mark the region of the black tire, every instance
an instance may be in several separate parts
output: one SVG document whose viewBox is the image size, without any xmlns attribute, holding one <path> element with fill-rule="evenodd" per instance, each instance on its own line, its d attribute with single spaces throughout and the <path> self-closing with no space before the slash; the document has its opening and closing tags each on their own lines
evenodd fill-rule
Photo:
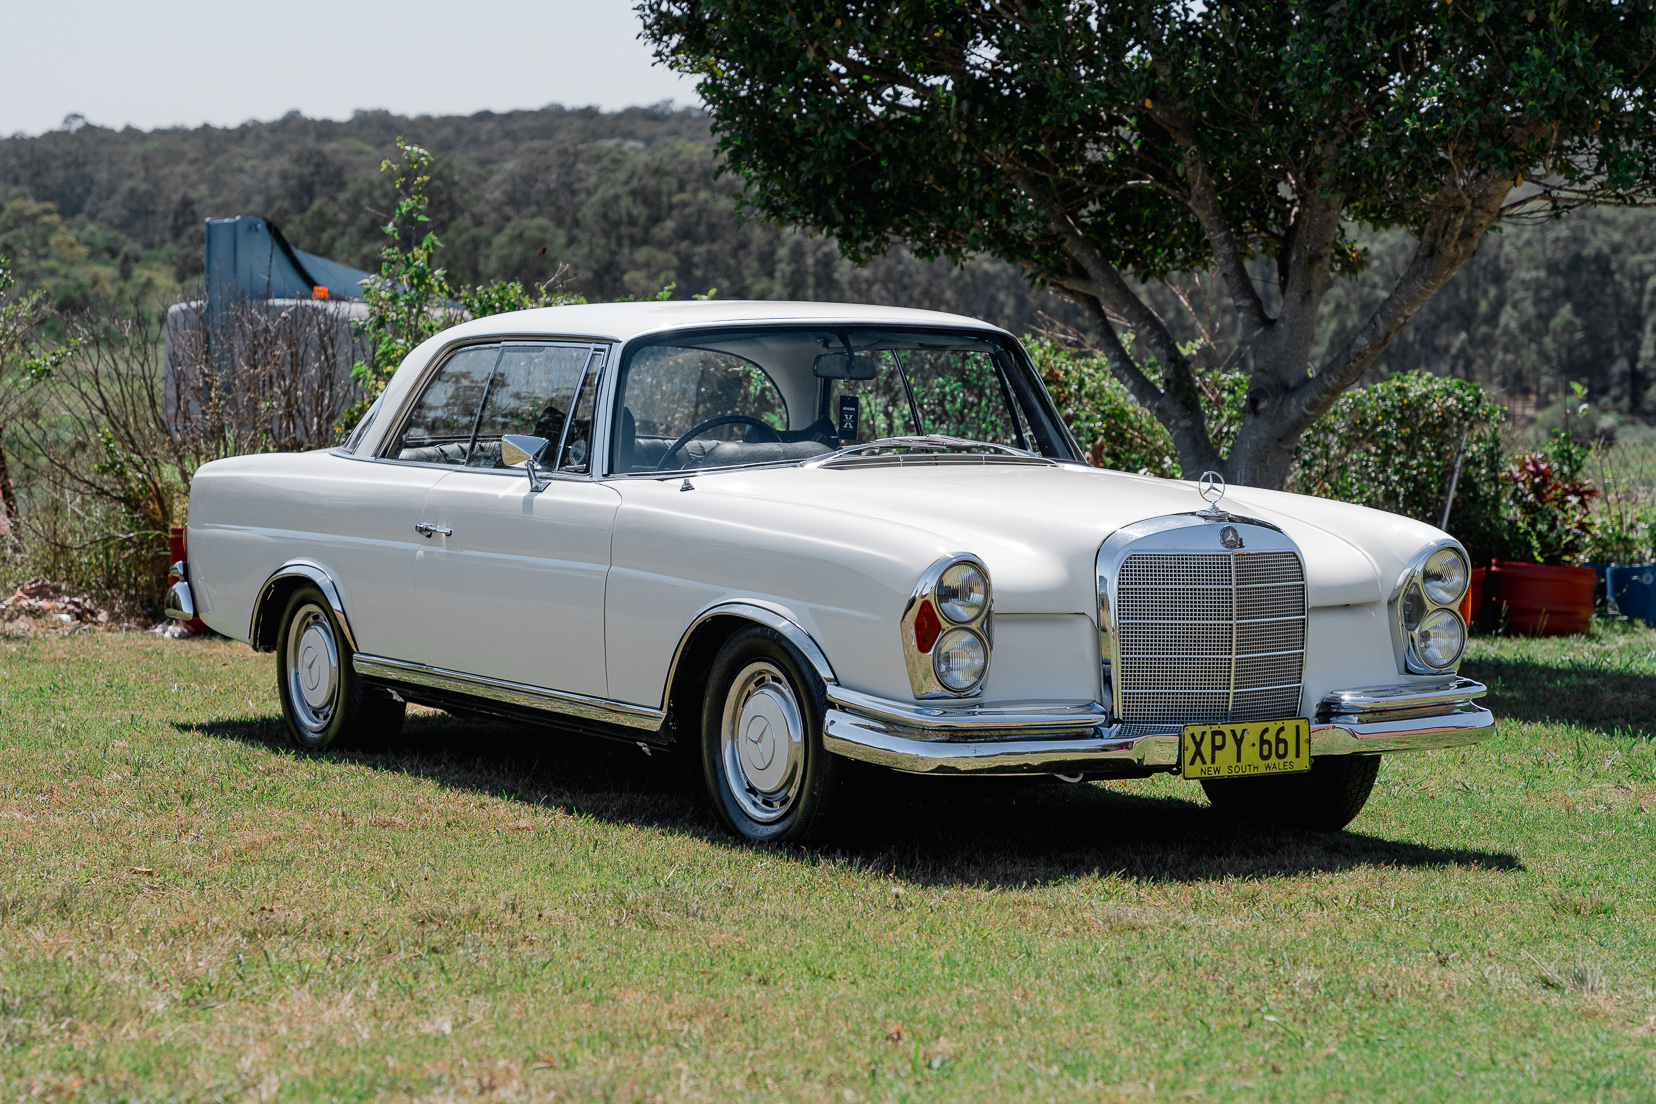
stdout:
<svg viewBox="0 0 1656 1104">
<path fill-rule="evenodd" d="M 1314 759 L 1309 772 L 1273 778 L 1204 780 L 1203 787 L 1215 812 L 1228 818 L 1289 827 L 1329 831 L 1340 831 L 1360 813 L 1373 790 L 1380 764 L 1379 755 L 1345 755 Z"/>
<path fill-rule="evenodd" d="M 732 831 L 752 842 L 789 843 L 822 840 L 836 810 L 847 763 L 823 749 L 822 732 L 827 705 L 824 683 L 799 651 L 777 632 L 755 624 L 737 631 L 724 643 L 710 667 L 702 713 L 701 758 L 708 794 L 718 816 Z"/>
<path fill-rule="evenodd" d="M 328 600 L 317 587 L 304 585 L 291 595 L 282 615 L 276 649 L 278 690 L 289 739 L 304 751 L 317 752 L 336 743 L 371 748 L 386 746 L 400 736 L 406 705 L 385 690 L 365 685 L 355 674 L 350 645 Z"/>
</svg>

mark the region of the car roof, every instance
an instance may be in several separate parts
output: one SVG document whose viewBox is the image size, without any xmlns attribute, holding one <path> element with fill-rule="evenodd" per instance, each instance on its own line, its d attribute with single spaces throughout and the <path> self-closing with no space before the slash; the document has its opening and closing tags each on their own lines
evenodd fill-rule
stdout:
<svg viewBox="0 0 1656 1104">
<path fill-rule="evenodd" d="M 1003 329 L 974 318 L 929 310 L 861 304 L 755 300 L 674 301 L 576 304 L 505 313 L 470 321 L 443 332 L 444 341 L 497 335 L 581 336 L 623 341 L 642 335 L 688 327 L 786 323 L 924 326 L 942 326 L 1008 333 Z"/>
</svg>

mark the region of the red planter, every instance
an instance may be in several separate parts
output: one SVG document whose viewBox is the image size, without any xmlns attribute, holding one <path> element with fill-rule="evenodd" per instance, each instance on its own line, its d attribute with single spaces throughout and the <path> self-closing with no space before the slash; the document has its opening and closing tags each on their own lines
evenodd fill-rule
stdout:
<svg viewBox="0 0 1656 1104">
<path fill-rule="evenodd" d="M 1491 620 L 1504 623 L 1508 632 L 1536 636 L 1569 635 L 1585 632 L 1589 628 L 1594 606 L 1596 573 L 1589 567 L 1555 566 L 1496 559 L 1490 568 L 1486 584 L 1485 605 Z"/>
</svg>

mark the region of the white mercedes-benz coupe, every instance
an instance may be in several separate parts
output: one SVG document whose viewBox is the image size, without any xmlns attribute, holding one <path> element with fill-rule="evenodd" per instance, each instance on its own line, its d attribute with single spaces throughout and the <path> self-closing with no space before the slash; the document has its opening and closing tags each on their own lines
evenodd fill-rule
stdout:
<svg viewBox="0 0 1656 1104">
<path fill-rule="evenodd" d="M 1381 754 L 1475 743 L 1491 733 L 1483 686 L 1459 676 L 1469 562 L 1454 539 L 1424 523 L 1348 504 L 1270 491 L 1147 477 L 1087 466 L 1021 345 L 1006 331 L 966 317 L 872 306 L 763 302 L 654 302 L 559 307 L 487 317 L 448 329 L 414 350 L 344 446 L 309 453 L 250 455 L 205 465 L 192 482 L 186 547 L 168 612 L 275 653 L 281 704 L 293 741 L 310 750 L 352 737 L 395 738 L 407 702 L 543 726 L 548 740 L 586 733 L 695 756 L 719 817 L 747 839 L 785 841 L 819 836 L 861 776 L 849 760 L 932 775 L 1042 773 L 1078 780 L 1174 772 L 1201 784 L 1220 813 L 1327 829 L 1344 827 L 1369 798 Z"/>
</svg>

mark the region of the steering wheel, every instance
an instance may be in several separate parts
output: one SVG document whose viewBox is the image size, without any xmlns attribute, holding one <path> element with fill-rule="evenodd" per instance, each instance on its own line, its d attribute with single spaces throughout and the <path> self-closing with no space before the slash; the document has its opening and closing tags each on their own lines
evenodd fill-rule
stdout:
<svg viewBox="0 0 1656 1104">
<path fill-rule="evenodd" d="M 781 442 L 781 436 L 775 429 L 757 418 L 738 414 L 727 414 L 710 419 L 696 426 L 675 441 L 662 456 L 658 462 L 663 470 L 667 469 L 669 460 L 695 438 L 705 432 L 726 425 L 744 423 L 756 428 L 768 436 L 768 442 Z"/>
</svg>

